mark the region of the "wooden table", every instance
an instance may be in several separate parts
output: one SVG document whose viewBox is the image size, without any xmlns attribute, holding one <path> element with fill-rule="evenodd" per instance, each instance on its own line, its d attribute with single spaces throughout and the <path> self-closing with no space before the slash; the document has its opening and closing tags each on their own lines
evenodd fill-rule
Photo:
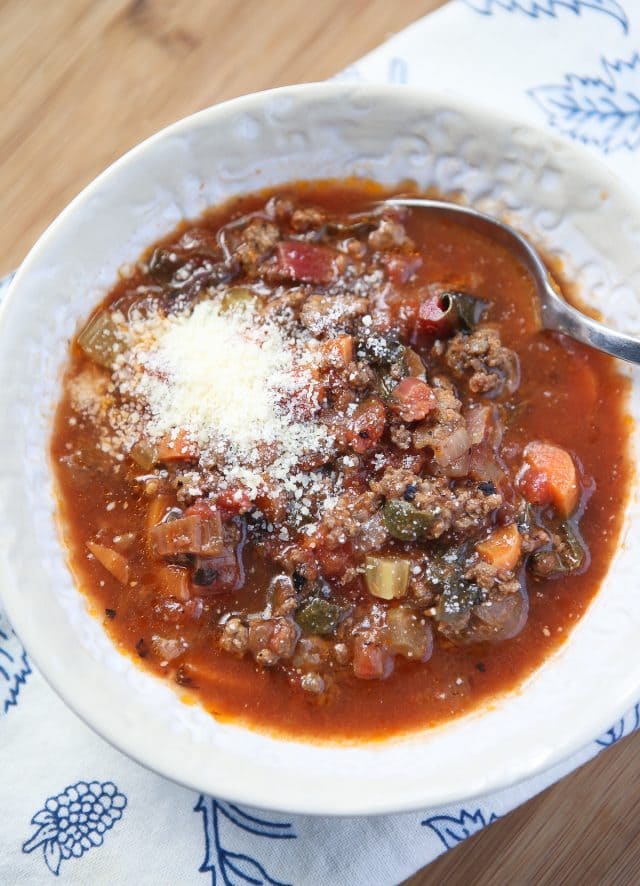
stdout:
<svg viewBox="0 0 640 886">
<path fill-rule="evenodd" d="M 438 6 L 440 0 L 315 0 L 59 0 L 5 0 L 0 6 L 0 106 L 4 110 L 0 131 L 0 188 L 3 210 L 0 215 L 1 273 L 16 266 L 39 234 L 73 196 L 103 168 L 137 142 L 176 119 L 208 105 L 243 93 L 294 82 L 324 79 L 379 44 L 386 37 Z M 636 799 L 640 785 L 640 734 L 619 745 L 419 872 L 407 883 L 411 886 L 506 884 L 632 884 L 640 882 L 640 827 Z"/>
</svg>

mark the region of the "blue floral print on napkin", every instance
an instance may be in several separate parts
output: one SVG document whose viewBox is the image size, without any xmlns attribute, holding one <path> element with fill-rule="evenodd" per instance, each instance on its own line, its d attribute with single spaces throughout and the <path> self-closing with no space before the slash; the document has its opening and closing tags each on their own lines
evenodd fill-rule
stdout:
<svg viewBox="0 0 640 886">
<path fill-rule="evenodd" d="M 640 147 L 640 55 L 637 51 L 629 61 L 601 59 L 604 76 L 581 76 L 574 74 L 566 74 L 564 83 L 538 86 L 529 90 L 528 94 L 539 106 L 547 118 L 547 123 L 564 134 L 582 143 L 597 146 L 606 154 L 621 149 L 633 151 Z"/>
<path fill-rule="evenodd" d="M 499 818 L 494 812 L 485 813 L 481 808 L 472 813 L 462 808 L 458 817 L 447 815 L 432 816 L 421 822 L 422 825 L 431 828 L 444 845 L 445 849 L 449 849 L 481 830 Z"/>
<path fill-rule="evenodd" d="M 205 858 L 199 870 L 203 872 L 210 872 L 212 886 L 242 886 L 247 883 L 253 886 L 288 886 L 282 882 L 271 877 L 257 859 L 231 849 L 224 845 L 221 826 L 226 822 L 243 831 L 259 837 L 271 840 L 289 840 L 297 838 L 290 823 L 271 821 L 248 813 L 236 805 L 200 795 L 193 811 L 202 812 L 205 843 Z"/>
<path fill-rule="evenodd" d="M 13 706 L 17 704 L 20 691 L 27 678 L 32 672 L 25 650 L 0 609 L 0 714 L 5 713 Z"/>
<path fill-rule="evenodd" d="M 93 781 L 89 783 L 81 782 L 65 788 L 61 793 L 46 800 L 44 807 L 33 816 L 31 823 L 37 826 L 36 832 L 22 845 L 23 853 L 29 853 L 41 846 L 46 865 L 54 875 L 58 876 L 62 861 L 72 857 L 78 858 L 91 849 L 102 845 L 105 833 L 120 819 L 127 804 L 126 796 L 119 792 L 114 783 Z"/>
<path fill-rule="evenodd" d="M 488 16 L 492 15 L 497 11 L 512 13 L 519 13 L 534 19 L 545 17 L 551 17 L 556 18 L 562 12 L 569 11 L 579 16 L 583 13 L 596 12 L 602 13 L 618 21 L 626 35 L 629 29 L 628 17 L 622 5 L 616 0 L 463 0 L 467 5 L 476 12 Z"/>
</svg>

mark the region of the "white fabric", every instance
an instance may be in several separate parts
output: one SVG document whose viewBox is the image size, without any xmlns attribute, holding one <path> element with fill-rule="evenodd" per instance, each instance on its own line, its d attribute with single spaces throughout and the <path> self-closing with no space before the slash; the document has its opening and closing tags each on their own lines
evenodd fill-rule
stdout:
<svg viewBox="0 0 640 886">
<path fill-rule="evenodd" d="M 449 848 L 548 786 L 639 725 L 639 706 L 578 754 L 539 777 L 502 792 L 453 808 L 368 819 L 326 819 L 255 812 L 199 795 L 168 782 L 128 760 L 91 732 L 61 703 L 29 663 L 20 644 L 0 612 L 0 745 L 2 765 L 0 785 L 0 884 L 45 884 L 57 876 L 67 884 L 184 884 L 188 886 L 230 886 L 250 883 L 347 886 L 396 884 Z M 640 3 L 635 0 L 455 0 L 442 10 L 414 24 L 339 76 L 344 79 L 386 81 L 423 85 L 477 99 L 586 144 L 629 181 L 640 187 Z"/>
</svg>

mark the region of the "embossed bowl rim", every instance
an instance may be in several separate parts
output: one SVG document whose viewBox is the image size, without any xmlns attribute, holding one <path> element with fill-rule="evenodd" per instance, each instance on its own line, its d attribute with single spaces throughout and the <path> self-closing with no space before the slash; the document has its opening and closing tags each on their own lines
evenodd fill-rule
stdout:
<svg viewBox="0 0 640 886">
<path fill-rule="evenodd" d="M 625 530 L 609 574 L 593 604 L 564 646 L 519 689 L 470 715 L 433 729 L 385 742 L 356 745 L 322 745 L 281 739 L 213 719 L 197 706 L 184 704 L 164 682 L 143 672 L 114 649 L 72 581 L 57 530 L 47 444 L 68 339 L 80 321 L 114 281 L 117 269 L 184 217 L 192 217 L 225 196 L 292 179 L 360 174 L 391 183 L 407 177 L 461 194 L 480 208 L 505 212 L 537 241 L 557 251 L 606 317 L 638 328 L 638 309 L 628 285 L 640 290 L 640 208 L 637 198 L 604 167 L 581 150 L 512 119 L 454 97 L 405 87 L 328 83 L 291 87 L 242 97 L 202 111 L 167 128 L 129 152 L 80 193 L 38 240 L 14 279 L 0 316 L 0 592 L 7 614 L 40 671 L 69 706 L 104 738 L 145 766 L 194 789 L 259 807 L 313 814 L 370 814 L 438 806 L 495 791 L 539 773 L 590 743 L 640 697 L 640 602 L 633 585 L 638 566 L 638 505 L 635 495 L 627 507 Z M 634 420 L 640 413 L 635 376 L 629 408 Z M 638 462 L 638 436 L 634 422 L 633 459 Z"/>
</svg>

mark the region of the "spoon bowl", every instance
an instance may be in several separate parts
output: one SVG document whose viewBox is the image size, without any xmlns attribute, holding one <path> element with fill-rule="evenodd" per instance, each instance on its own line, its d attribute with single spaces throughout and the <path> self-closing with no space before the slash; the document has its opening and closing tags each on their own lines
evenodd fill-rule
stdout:
<svg viewBox="0 0 640 886">
<path fill-rule="evenodd" d="M 397 197 L 383 201 L 381 205 L 409 207 L 415 209 L 425 209 L 464 224 L 481 233 L 487 234 L 510 249 L 526 266 L 535 285 L 540 303 L 543 328 L 560 332 L 584 344 L 631 363 L 640 364 L 640 339 L 612 329 L 582 313 L 563 299 L 556 290 L 545 265 L 535 248 L 512 227 L 491 216 L 474 209 L 453 203 L 425 198 L 411 198 Z"/>
</svg>

